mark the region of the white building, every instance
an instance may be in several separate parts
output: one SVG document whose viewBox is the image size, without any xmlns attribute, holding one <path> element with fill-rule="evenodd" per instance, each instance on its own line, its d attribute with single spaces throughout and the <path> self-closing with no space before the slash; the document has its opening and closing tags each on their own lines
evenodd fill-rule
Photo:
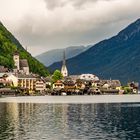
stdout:
<svg viewBox="0 0 140 140">
<path fill-rule="evenodd" d="M 13 74 L 9 74 L 7 78 L 6 79 L 7 81 L 11 81 L 12 82 L 14 87 L 17 87 L 18 85 L 18 78 Z"/>
<path fill-rule="evenodd" d="M 0 79 L 5 81 L 6 82 L 12 83 L 13 86 L 16 87 L 18 86 L 18 78 L 12 73 L 0 73 Z"/>
<path fill-rule="evenodd" d="M 92 74 L 81 74 L 79 77 L 80 79 L 90 81 L 98 81 L 100 79 L 98 77 Z"/>
</svg>

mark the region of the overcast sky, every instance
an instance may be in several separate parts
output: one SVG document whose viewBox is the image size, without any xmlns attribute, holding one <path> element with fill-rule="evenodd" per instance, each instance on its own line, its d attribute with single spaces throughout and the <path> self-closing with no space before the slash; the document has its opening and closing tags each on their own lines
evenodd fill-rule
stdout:
<svg viewBox="0 0 140 140">
<path fill-rule="evenodd" d="M 64 48 L 69 46 L 80 45 L 86 45 L 93 44 L 99 41 L 110 37 L 116 34 L 122 29 L 135 20 L 140 17 L 140 0 L 0 0 L 0 19 L 5 26 L 9 29 L 22 44 L 24 47 L 27 46 L 30 53 L 34 56 L 43 52 L 49 50 L 57 48 Z"/>
</svg>

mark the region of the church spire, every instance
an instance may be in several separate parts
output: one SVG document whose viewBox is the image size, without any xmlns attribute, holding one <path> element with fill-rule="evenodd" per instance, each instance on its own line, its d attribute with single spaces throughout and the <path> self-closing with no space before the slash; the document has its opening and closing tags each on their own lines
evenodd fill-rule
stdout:
<svg viewBox="0 0 140 140">
<path fill-rule="evenodd" d="M 61 70 L 61 72 L 63 76 L 64 77 L 68 76 L 68 71 L 66 65 L 66 56 L 65 51 L 64 49 L 63 56 L 63 62 Z"/>
<path fill-rule="evenodd" d="M 65 51 L 64 49 L 63 56 L 63 65 L 66 65 L 66 56 Z"/>
</svg>

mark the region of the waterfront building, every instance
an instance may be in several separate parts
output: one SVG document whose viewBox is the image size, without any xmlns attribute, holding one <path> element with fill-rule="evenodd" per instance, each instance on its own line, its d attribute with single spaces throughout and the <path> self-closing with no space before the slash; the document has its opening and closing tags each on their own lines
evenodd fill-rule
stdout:
<svg viewBox="0 0 140 140">
<path fill-rule="evenodd" d="M 9 73 L 6 79 L 7 81 L 12 82 L 14 87 L 17 87 L 18 85 L 18 79 L 12 72 L 11 74 Z"/>
<path fill-rule="evenodd" d="M 98 82 L 98 86 L 106 89 L 120 89 L 121 85 L 121 82 L 118 80 L 101 80 Z"/>
<path fill-rule="evenodd" d="M 95 81 L 93 82 L 92 83 L 92 87 L 96 87 L 97 88 L 101 86 L 100 81 Z"/>
<path fill-rule="evenodd" d="M 41 92 L 45 91 L 46 89 L 46 84 L 44 80 L 40 79 L 38 79 L 35 84 L 35 90 Z"/>
<path fill-rule="evenodd" d="M 0 73 L 0 79 L 1 83 L 6 83 L 4 84 L 9 83 L 10 86 L 15 86 L 16 88 L 18 84 L 18 80 L 16 76 L 12 73 Z"/>
<path fill-rule="evenodd" d="M 17 73 L 27 74 L 28 76 L 29 72 L 29 67 L 27 59 L 20 59 L 19 53 L 16 51 L 13 56 L 14 64 L 15 65 L 14 72 Z"/>
<path fill-rule="evenodd" d="M 81 90 L 85 89 L 86 85 L 85 86 L 85 81 L 83 80 L 77 79 L 75 85 L 77 89 L 83 89 Z"/>
<path fill-rule="evenodd" d="M 68 71 L 66 65 L 66 61 L 65 52 L 64 50 L 63 58 L 63 62 L 61 70 L 61 75 L 62 73 L 63 77 L 67 77 L 68 75 Z"/>
<path fill-rule="evenodd" d="M 80 79 L 80 75 L 71 75 L 68 77 L 72 78 L 70 79 L 75 82 L 79 79 Z"/>
<path fill-rule="evenodd" d="M 136 94 L 137 92 L 138 94 L 139 83 L 132 81 L 134 82 L 128 83 L 129 88 L 132 90 L 132 92 Z"/>
<path fill-rule="evenodd" d="M 64 81 L 64 87 L 65 91 L 74 91 L 76 89 L 75 82 L 70 79 L 68 79 Z"/>
<path fill-rule="evenodd" d="M 128 86 L 133 88 L 134 89 L 138 89 L 139 87 L 139 83 L 135 82 L 130 82 L 132 83 L 128 83 Z"/>
<path fill-rule="evenodd" d="M 90 74 L 82 74 L 79 76 L 79 80 L 80 79 L 88 81 L 98 81 L 99 79 L 96 75 Z"/>
<path fill-rule="evenodd" d="M 59 90 L 64 89 L 64 83 L 61 81 L 59 80 L 53 84 L 53 89 L 55 89 Z"/>
<path fill-rule="evenodd" d="M 16 75 L 18 79 L 18 87 L 25 88 L 23 89 L 28 89 L 30 92 L 31 90 L 31 92 L 36 90 L 36 82 L 38 77 L 36 75 L 30 74 L 29 75 L 23 74 L 16 74 Z"/>
</svg>

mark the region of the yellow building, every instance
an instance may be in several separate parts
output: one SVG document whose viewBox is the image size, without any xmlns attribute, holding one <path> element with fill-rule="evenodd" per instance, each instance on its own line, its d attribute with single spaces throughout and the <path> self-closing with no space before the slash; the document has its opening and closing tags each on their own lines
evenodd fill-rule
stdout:
<svg viewBox="0 0 140 140">
<path fill-rule="evenodd" d="M 32 91 L 36 90 L 36 84 L 37 76 L 31 74 L 29 75 L 17 74 L 19 75 L 15 75 L 18 77 L 18 87 L 24 88 L 30 90 L 28 91 Z"/>
</svg>

